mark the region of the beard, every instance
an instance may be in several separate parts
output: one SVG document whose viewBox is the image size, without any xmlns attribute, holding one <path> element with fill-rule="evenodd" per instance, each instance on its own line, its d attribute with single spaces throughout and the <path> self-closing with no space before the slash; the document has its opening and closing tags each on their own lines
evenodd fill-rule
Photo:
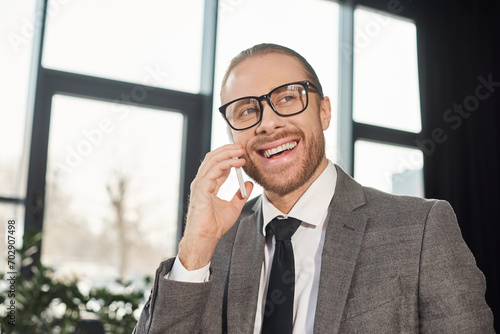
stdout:
<svg viewBox="0 0 500 334">
<path fill-rule="evenodd" d="M 268 170 L 259 169 L 247 153 L 244 156 L 247 162 L 243 167 L 247 175 L 266 190 L 280 195 L 284 195 L 288 194 L 304 185 L 314 174 L 320 165 L 325 154 L 325 139 L 322 131 L 317 131 L 306 141 L 304 132 L 298 129 L 291 131 L 287 131 L 271 138 L 264 138 L 257 140 L 252 146 L 252 151 L 256 150 L 255 148 L 263 144 L 281 139 L 290 136 L 297 136 L 301 138 L 300 145 L 304 145 L 303 149 L 303 154 L 296 161 Z"/>
</svg>

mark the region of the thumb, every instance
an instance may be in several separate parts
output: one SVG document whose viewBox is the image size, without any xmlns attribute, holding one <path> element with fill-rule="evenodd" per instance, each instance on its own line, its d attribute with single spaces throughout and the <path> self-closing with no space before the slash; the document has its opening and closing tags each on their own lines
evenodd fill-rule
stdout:
<svg viewBox="0 0 500 334">
<path fill-rule="evenodd" d="M 243 199 L 240 189 L 237 190 L 237 191 L 230 202 L 233 205 L 241 212 L 242 209 L 245 203 L 246 203 L 250 196 L 254 186 L 252 182 L 246 180 L 245 184 L 245 188 L 247 193 L 247 197 Z"/>
</svg>

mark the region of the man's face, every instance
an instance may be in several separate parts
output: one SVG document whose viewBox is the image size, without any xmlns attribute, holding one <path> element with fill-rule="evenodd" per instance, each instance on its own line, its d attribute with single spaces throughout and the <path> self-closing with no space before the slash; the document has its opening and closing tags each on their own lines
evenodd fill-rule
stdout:
<svg viewBox="0 0 500 334">
<path fill-rule="evenodd" d="M 309 105 L 302 113 L 288 117 L 282 117 L 276 114 L 264 99 L 262 103 L 263 107 L 262 121 L 252 128 L 241 131 L 232 131 L 235 143 L 244 145 L 246 163 L 244 167 L 245 172 L 268 192 L 284 195 L 294 191 L 316 179 L 327 164 L 325 153 L 324 131 L 328 127 L 331 115 L 330 104 L 328 98 L 322 98 L 310 88 L 309 93 Z M 300 81 L 307 80 L 305 71 L 301 64 L 294 57 L 276 53 L 253 57 L 241 63 L 233 69 L 229 76 L 222 94 L 223 104 L 238 98 L 246 96 L 260 96 L 283 84 Z M 270 150 L 277 149 L 277 153 Z"/>
</svg>

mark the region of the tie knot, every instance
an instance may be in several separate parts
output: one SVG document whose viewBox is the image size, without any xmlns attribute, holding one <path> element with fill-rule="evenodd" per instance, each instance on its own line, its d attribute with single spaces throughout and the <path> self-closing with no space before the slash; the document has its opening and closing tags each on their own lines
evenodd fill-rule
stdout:
<svg viewBox="0 0 500 334">
<path fill-rule="evenodd" d="M 292 236 L 301 224 L 300 220 L 294 218 L 288 217 L 289 218 L 281 219 L 275 218 L 269 223 L 268 227 L 273 233 L 275 235 L 276 241 L 280 240 L 291 240 Z"/>
</svg>

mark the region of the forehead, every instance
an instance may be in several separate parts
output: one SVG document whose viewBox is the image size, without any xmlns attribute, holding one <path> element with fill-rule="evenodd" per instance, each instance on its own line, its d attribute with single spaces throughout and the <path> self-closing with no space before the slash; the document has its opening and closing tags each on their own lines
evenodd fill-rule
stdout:
<svg viewBox="0 0 500 334">
<path fill-rule="evenodd" d="M 230 73 L 221 95 L 223 104 L 232 100 L 245 96 L 259 96 L 267 93 L 275 87 L 291 82 L 304 80 L 308 79 L 303 65 L 295 58 L 289 55 L 274 53 L 265 55 L 254 56 L 237 65 Z"/>
</svg>

